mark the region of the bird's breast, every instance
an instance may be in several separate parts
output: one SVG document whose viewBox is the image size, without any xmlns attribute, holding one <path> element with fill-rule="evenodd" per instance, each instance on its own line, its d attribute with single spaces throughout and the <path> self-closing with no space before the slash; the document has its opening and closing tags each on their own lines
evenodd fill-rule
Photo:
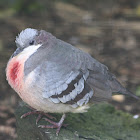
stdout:
<svg viewBox="0 0 140 140">
<path fill-rule="evenodd" d="M 23 50 L 23 51 L 16 56 L 10 59 L 7 65 L 6 72 L 6 74 L 8 82 L 13 89 L 18 93 L 22 92 L 22 88 L 23 89 L 22 87 L 24 86 L 24 78 L 25 80 L 24 73 L 24 68 L 25 60 L 26 62 L 28 58 L 32 56 L 31 55 L 37 51 L 37 49 L 42 45 L 40 44 L 36 45 L 33 45 L 28 47 L 24 49 Z"/>
<path fill-rule="evenodd" d="M 20 61 L 15 57 L 13 58 L 8 62 L 6 70 L 6 74 L 8 82 L 13 89 L 17 92 L 19 92 L 20 89 L 22 89 L 22 84 L 24 72 L 24 65 L 22 61 Z"/>
<path fill-rule="evenodd" d="M 17 78 L 20 72 L 20 63 L 19 62 L 15 62 L 11 65 L 13 66 L 11 67 L 9 75 L 11 80 L 12 80 L 13 83 L 16 83 Z"/>
</svg>

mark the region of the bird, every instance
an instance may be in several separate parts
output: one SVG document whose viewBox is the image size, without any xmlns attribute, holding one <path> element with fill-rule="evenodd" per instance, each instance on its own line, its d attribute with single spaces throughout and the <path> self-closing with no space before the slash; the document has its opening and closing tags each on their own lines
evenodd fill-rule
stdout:
<svg viewBox="0 0 140 140">
<path fill-rule="evenodd" d="M 44 128 L 57 128 L 56 134 L 58 135 L 62 126 L 66 126 L 63 123 L 67 112 L 76 113 L 82 113 L 87 112 L 92 104 L 110 100 L 113 94 L 119 93 L 117 94 L 129 95 L 139 100 L 140 98 L 122 86 L 120 82 L 116 78 L 109 70 L 108 67 L 101 63 L 95 59 L 89 54 L 57 38 L 50 33 L 44 30 L 39 30 L 31 28 L 26 28 L 19 33 L 15 41 L 17 48 L 10 58 L 7 64 L 6 70 L 6 74 L 7 80 L 10 86 L 15 90 L 22 100 L 30 106 L 33 110 L 22 115 L 21 118 L 25 117 L 32 114 L 39 114 L 36 123 L 38 122 L 43 115 L 48 116 L 45 120 L 51 123 L 51 125 L 39 125 L 39 127 Z M 55 122 L 51 120 L 54 117 L 47 113 L 59 113 L 63 114 L 59 122 Z"/>
</svg>

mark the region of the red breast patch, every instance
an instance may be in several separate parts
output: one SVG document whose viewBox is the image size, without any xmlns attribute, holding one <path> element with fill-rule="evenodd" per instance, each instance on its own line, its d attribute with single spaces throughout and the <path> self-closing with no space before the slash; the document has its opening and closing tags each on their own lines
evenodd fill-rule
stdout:
<svg viewBox="0 0 140 140">
<path fill-rule="evenodd" d="M 20 66 L 19 62 L 15 62 L 12 67 L 10 71 L 10 78 L 14 83 L 17 78 L 18 73 L 20 68 Z"/>
</svg>

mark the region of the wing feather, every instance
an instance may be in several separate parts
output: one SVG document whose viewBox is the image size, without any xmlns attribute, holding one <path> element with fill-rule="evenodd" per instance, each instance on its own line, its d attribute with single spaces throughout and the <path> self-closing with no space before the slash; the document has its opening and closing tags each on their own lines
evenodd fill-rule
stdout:
<svg viewBox="0 0 140 140">
<path fill-rule="evenodd" d="M 53 44 L 54 49 L 48 52 L 47 53 L 46 57 L 44 56 L 40 56 L 39 60 L 43 60 L 42 61 L 36 62 L 34 63 L 39 65 L 37 66 L 33 66 L 34 69 L 38 69 L 36 75 L 36 79 L 38 83 L 38 85 L 37 85 L 41 92 L 44 99 L 46 98 L 55 103 L 62 103 L 69 104 L 73 107 L 75 108 L 84 104 L 86 104 L 91 101 L 96 96 L 95 100 L 97 99 L 106 97 L 106 93 L 108 98 L 111 92 L 110 93 L 110 88 L 107 81 L 106 75 L 108 68 L 90 56 L 89 54 L 85 53 L 78 49 L 67 43 L 57 39 L 57 44 Z M 36 60 L 37 55 L 39 54 L 34 54 L 32 58 L 32 60 Z M 32 63 L 29 58 L 29 61 L 25 64 L 29 67 L 30 63 Z M 26 73 L 27 75 L 30 71 L 34 71 L 30 68 Z M 44 48 L 43 51 L 45 51 Z"/>
</svg>

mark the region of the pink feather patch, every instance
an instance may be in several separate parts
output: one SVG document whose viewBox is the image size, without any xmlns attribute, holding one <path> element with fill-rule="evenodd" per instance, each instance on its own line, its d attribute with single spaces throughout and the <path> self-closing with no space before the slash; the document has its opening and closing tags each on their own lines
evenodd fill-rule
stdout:
<svg viewBox="0 0 140 140">
<path fill-rule="evenodd" d="M 9 62 L 6 69 L 6 73 L 8 82 L 11 86 L 13 88 L 18 92 L 22 87 L 23 73 L 23 69 L 24 65 L 23 67 L 22 62 L 19 61 L 14 58 L 10 61 Z"/>
<path fill-rule="evenodd" d="M 12 67 L 10 71 L 10 78 L 15 84 L 15 80 L 17 79 L 17 77 L 19 70 L 20 66 L 19 62 L 15 62 Z"/>
</svg>

